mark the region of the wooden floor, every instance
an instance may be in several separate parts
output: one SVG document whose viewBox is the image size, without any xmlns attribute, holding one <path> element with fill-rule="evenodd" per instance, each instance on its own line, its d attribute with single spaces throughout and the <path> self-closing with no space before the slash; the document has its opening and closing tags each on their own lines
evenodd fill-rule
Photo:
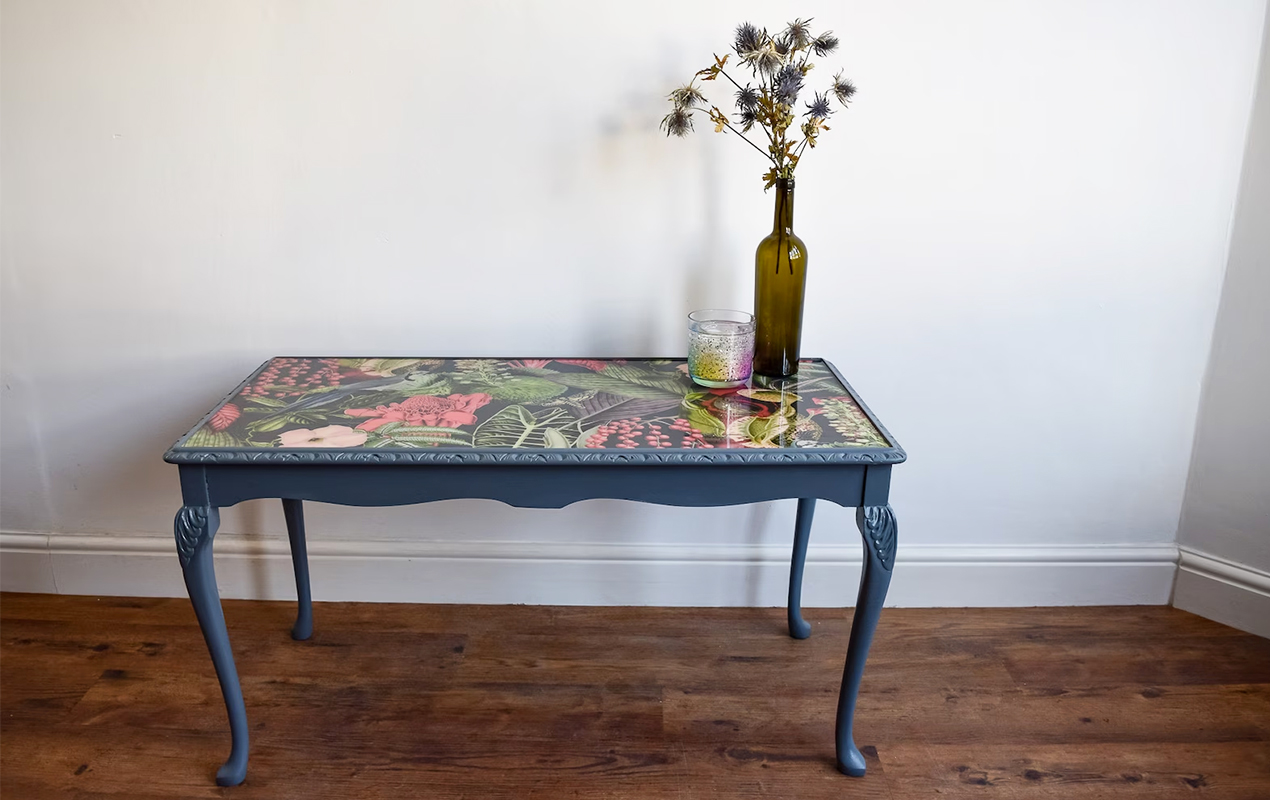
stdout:
<svg viewBox="0 0 1270 800">
<path fill-rule="evenodd" d="M 789 640 L 780 609 L 581 608 L 319 604 L 311 642 L 289 640 L 290 604 L 228 601 L 225 606 L 244 687 L 253 739 L 247 783 L 231 790 L 214 787 L 211 776 L 228 752 L 229 738 L 220 693 L 189 604 L 184 600 L 9 595 L 0 598 L 0 794 L 7 800 L 50 798 L 429 798 L 1120 798 L 1270 798 L 1270 643 L 1179 611 L 1161 608 L 885 610 L 862 691 L 856 729 L 871 772 L 859 780 L 839 775 L 832 762 L 834 706 L 850 620 L 845 610 L 811 611 L 812 639 Z"/>
</svg>

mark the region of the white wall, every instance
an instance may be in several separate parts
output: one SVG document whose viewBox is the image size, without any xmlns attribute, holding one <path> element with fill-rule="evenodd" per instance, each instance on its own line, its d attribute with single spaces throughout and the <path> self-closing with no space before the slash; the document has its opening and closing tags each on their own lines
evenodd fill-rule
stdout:
<svg viewBox="0 0 1270 800">
<path fill-rule="evenodd" d="M 1172 548 L 1223 267 L 1261 39 L 1264 0 L 1161 2 L 650 2 L 620 5 L 579 2 L 89 2 L 4 0 L 2 22 L 3 520 L 5 531 L 55 534 L 41 543 L 148 540 L 166 549 L 178 496 L 176 469 L 159 461 L 163 450 L 226 389 L 270 354 L 671 354 L 683 351 L 682 315 L 694 306 L 749 306 L 752 249 L 771 223 L 757 154 L 701 125 L 689 141 L 667 141 L 656 129 L 667 90 L 726 48 L 735 21 L 773 25 L 809 14 L 842 36 L 840 64 L 860 86 L 859 98 L 802 166 L 795 224 L 812 254 L 805 351 L 835 360 L 911 453 L 892 481 L 905 558 L 916 547 L 1071 548 L 1082 560 L 1106 544 Z M 313 541 L 677 544 L 784 550 L 793 505 L 689 511 L 597 502 L 549 513 L 456 502 L 415 509 L 311 509 Z M 280 535 L 281 516 L 271 504 L 226 511 L 221 537 Z M 812 540 L 855 549 L 850 511 L 822 507 Z M 752 586 L 720 603 L 780 597 Z M 35 569 L 8 558 L 8 587 Z M 1098 599 L 1078 585 L 1056 600 Z"/>
<path fill-rule="evenodd" d="M 1175 597 L 1175 605 L 1270 637 L 1270 418 L 1265 399 L 1270 396 L 1270 22 L 1267 18 L 1256 98 L 1250 125 L 1225 277 L 1199 414 L 1193 458 L 1179 529 L 1179 543 L 1184 552 Z"/>
</svg>

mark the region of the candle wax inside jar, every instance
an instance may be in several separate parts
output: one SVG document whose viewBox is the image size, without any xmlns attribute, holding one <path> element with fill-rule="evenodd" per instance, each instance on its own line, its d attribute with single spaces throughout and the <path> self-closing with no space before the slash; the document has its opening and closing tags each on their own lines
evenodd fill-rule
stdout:
<svg viewBox="0 0 1270 800">
<path fill-rule="evenodd" d="M 742 333 L 746 327 L 741 323 L 724 320 L 706 320 L 697 324 L 698 332 L 706 334 L 721 334 L 734 335 Z"/>
</svg>

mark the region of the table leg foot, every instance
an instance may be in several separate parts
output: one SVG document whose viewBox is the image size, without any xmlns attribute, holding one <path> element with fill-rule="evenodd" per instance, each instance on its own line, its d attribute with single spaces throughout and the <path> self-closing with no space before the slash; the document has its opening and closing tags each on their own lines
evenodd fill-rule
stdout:
<svg viewBox="0 0 1270 800">
<path fill-rule="evenodd" d="M 223 786 L 237 785 L 244 780 L 248 761 L 249 740 L 245 706 L 228 636 L 215 578 L 212 543 L 219 521 L 219 509 L 202 506 L 185 506 L 177 513 L 174 526 L 177 547 L 188 593 L 216 671 L 228 715 L 231 732 L 231 755 L 217 773 L 216 782 Z"/>
<path fill-rule="evenodd" d="M 894 513 L 889 505 L 860 507 L 857 511 L 857 522 L 864 540 L 864 558 L 862 578 L 851 630 L 847 655 L 839 698 L 836 726 L 837 763 L 840 771 L 853 776 L 865 775 L 865 762 L 853 739 L 853 720 L 859 690 L 868 653 L 890 582 L 897 541 L 897 526 Z"/>
<path fill-rule="evenodd" d="M 806 555 L 816 500 L 812 498 L 802 498 L 798 502 L 790 575 L 787 611 L 789 634 L 794 639 L 807 639 L 811 632 L 811 626 L 801 616 L 801 595 Z"/>
<path fill-rule="evenodd" d="M 301 641 L 309 639 L 313 630 L 312 606 L 310 582 L 303 514 L 302 501 L 297 499 L 283 499 L 282 503 L 288 532 L 296 584 L 298 605 L 297 618 L 292 630 L 292 638 Z"/>
<path fill-rule="evenodd" d="M 225 787 L 240 785 L 245 780 L 247 768 L 247 756 L 245 752 L 240 756 L 231 755 L 230 759 L 217 770 L 216 777 L 216 784 Z"/>
<path fill-rule="evenodd" d="M 854 777 L 860 777 L 866 775 L 866 764 L 863 756 L 853 743 L 848 742 L 846 751 L 838 753 L 837 760 L 837 768 L 843 774 Z"/>
</svg>

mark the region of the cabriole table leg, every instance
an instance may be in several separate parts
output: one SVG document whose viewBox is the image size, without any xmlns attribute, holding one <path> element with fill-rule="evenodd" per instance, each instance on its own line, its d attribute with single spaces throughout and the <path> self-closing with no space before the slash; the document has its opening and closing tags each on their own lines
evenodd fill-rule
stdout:
<svg viewBox="0 0 1270 800">
<path fill-rule="evenodd" d="M 811 626 L 801 617 L 801 595 L 806 555 L 816 500 L 812 498 L 803 498 L 798 501 L 790 575 L 787 611 L 789 634 L 794 639 L 806 639 L 810 636 Z"/>
<path fill-rule="evenodd" d="M 312 634 L 313 626 L 311 592 L 304 523 L 302 501 L 297 499 L 282 499 L 289 539 L 297 592 L 298 609 L 296 622 L 292 630 L 292 638 L 299 641 L 307 640 Z"/>
<path fill-rule="evenodd" d="M 228 636 L 215 578 L 212 542 L 219 523 L 219 509 L 205 506 L 185 506 L 177 513 L 175 521 L 175 539 L 188 593 L 217 674 L 226 706 L 231 730 L 232 743 L 230 757 L 217 773 L 216 782 L 223 786 L 238 785 L 245 779 L 249 746 L 247 721 L 244 702 Z"/>
<path fill-rule="evenodd" d="M 857 523 L 864 540 L 864 558 L 861 582 L 849 640 L 849 644 L 839 698 L 836 725 L 836 748 L 838 769 L 847 775 L 862 776 L 866 770 L 865 760 L 853 741 L 853 718 L 866 659 L 890 583 L 897 540 L 897 526 L 892 507 L 886 505 L 861 507 L 857 511 Z"/>
</svg>

